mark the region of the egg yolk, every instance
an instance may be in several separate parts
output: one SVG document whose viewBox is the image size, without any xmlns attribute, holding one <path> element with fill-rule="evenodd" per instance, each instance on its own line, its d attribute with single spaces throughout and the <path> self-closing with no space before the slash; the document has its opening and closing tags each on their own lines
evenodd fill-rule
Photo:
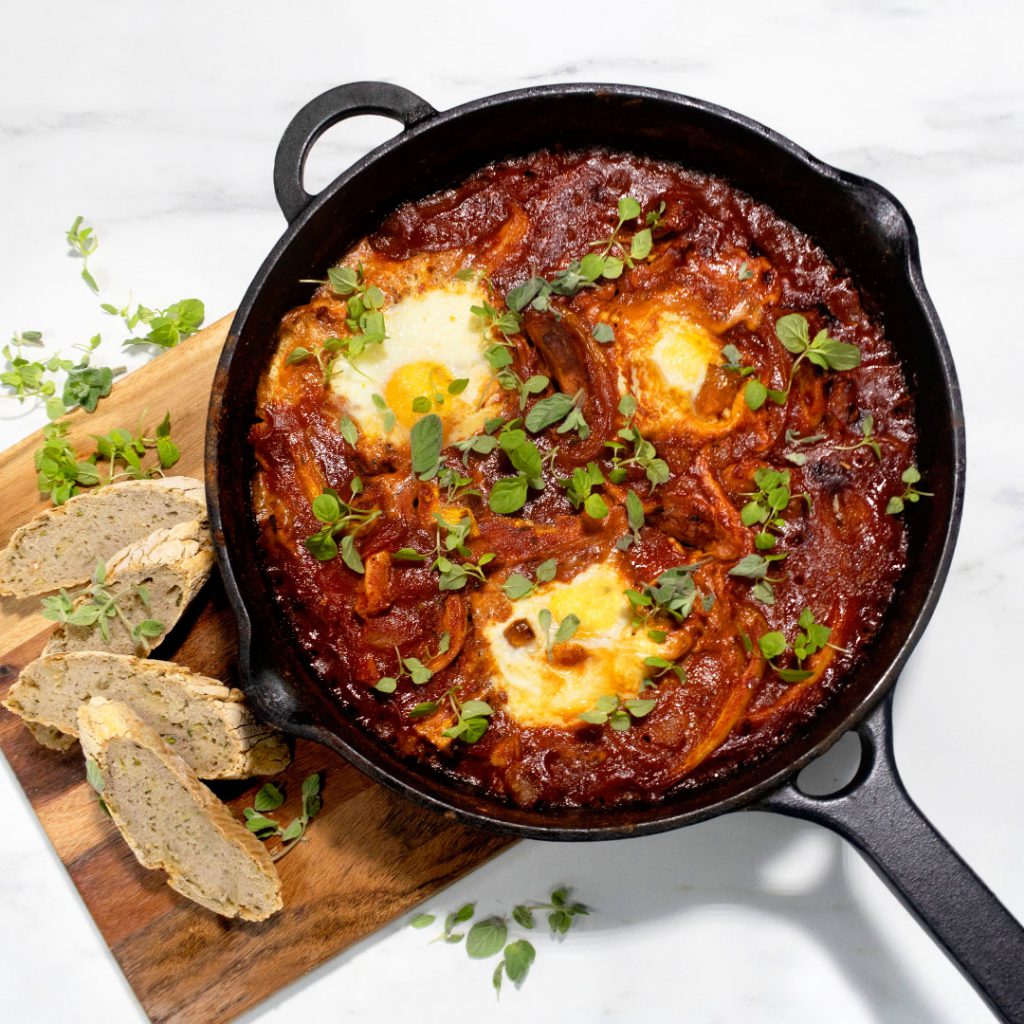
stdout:
<svg viewBox="0 0 1024 1024">
<path fill-rule="evenodd" d="M 551 594 L 550 609 L 555 622 L 559 622 L 572 612 L 581 620 L 575 636 L 582 638 L 608 635 L 620 619 L 625 601 L 622 580 L 615 574 L 603 572 L 576 580 L 569 586 L 560 587 Z"/>
<path fill-rule="evenodd" d="M 385 385 L 384 396 L 388 406 L 394 413 L 398 422 L 410 429 L 423 413 L 413 411 L 412 404 L 417 397 L 425 396 L 430 400 L 432 410 L 443 416 L 447 405 L 453 398 L 446 392 L 452 378 L 446 367 L 437 362 L 424 360 L 405 364 L 397 369 Z M 434 399 L 439 394 L 445 405 L 439 405 Z"/>
</svg>

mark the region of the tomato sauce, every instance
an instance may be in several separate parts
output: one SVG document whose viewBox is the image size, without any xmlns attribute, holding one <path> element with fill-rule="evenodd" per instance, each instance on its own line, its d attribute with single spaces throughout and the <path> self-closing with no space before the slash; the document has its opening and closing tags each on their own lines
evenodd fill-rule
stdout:
<svg viewBox="0 0 1024 1024">
<path fill-rule="evenodd" d="M 866 312 L 856 287 L 815 243 L 764 205 L 718 179 L 633 154 L 543 151 L 485 167 L 457 187 L 399 208 L 340 261 L 384 282 L 411 259 L 439 274 L 470 267 L 485 275 L 499 311 L 509 290 L 533 275 L 551 278 L 612 234 L 619 197 L 634 196 L 645 213 L 658 211 L 650 254 L 617 277 L 552 300 L 551 311 L 527 309 L 512 340 L 513 370 L 523 379 L 542 372 L 552 381 L 526 408 L 553 391 L 584 392 L 589 438 L 543 430 L 533 439 L 552 468 L 515 516 L 490 511 L 486 494 L 510 466 L 500 449 L 463 460 L 456 448 L 444 448 L 443 462 L 469 474 L 481 495 L 462 502 L 472 514 L 471 556 L 494 555 L 482 575 L 459 590 L 441 591 L 436 568 L 393 558 L 402 547 L 434 554 L 439 487 L 412 474 L 408 448 L 392 443 L 350 445 L 339 432 L 346 405 L 325 383 L 317 360 L 289 364 L 288 353 L 347 333 L 345 300 L 326 285 L 282 320 L 274 359 L 264 376 L 251 438 L 259 464 L 252 491 L 262 536 L 262 558 L 286 619 L 324 689 L 365 729 L 425 769 L 522 806 L 602 806 L 650 800 L 767 753 L 796 722 L 806 725 L 838 689 L 882 621 L 905 562 L 904 517 L 885 512 L 889 499 L 904 492 L 901 474 L 913 461 L 915 430 L 912 398 L 881 322 Z M 508 608 L 500 584 L 515 572 L 532 579 L 539 562 L 556 557 L 560 581 L 617 552 L 636 590 L 674 566 L 691 564 L 700 599 L 683 622 L 667 621 L 686 679 L 669 672 L 657 679 L 655 708 L 620 731 L 580 720 L 559 726 L 525 727 L 506 709 L 478 623 Z M 654 442 L 669 479 L 652 488 L 638 465 L 601 490 L 610 512 L 596 520 L 574 508 L 558 479 L 594 460 L 608 475 L 612 441 L 623 426 L 616 346 L 597 343 L 590 328 L 668 295 L 683 296 L 687 315 L 741 354 L 749 375 L 712 361 L 693 404 L 702 427 L 662 431 Z M 324 525 L 312 514 L 311 499 L 330 486 L 346 497 L 356 475 L 365 489 L 352 503 L 381 513 L 357 538 L 365 573 L 354 572 L 339 558 L 319 562 L 304 543 Z M 793 312 L 805 317 L 811 339 L 821 331 L 860 350 L 860 365 L 839 371 L 800 361 L 787 398 L 752 409 L 741 397 L 752 376 L 782 391 L 797 357 L 780 342 L 775 323 Z M 754 546 L 761 525 L 743 522 L 759 468 L 788 471 L 792 499 L 779 513 L 770 550 Z M 449 692 L 492 705 L 488 728 L 475 743 L 439 741 Z M 805 607 L 830 630 L 827 643 L 799 662 L 792 648 Z M 399 658 L 419 658 L 434 674 L 423 686 L 402 679 L 390 695 L 374 688 L 379 678 L 400 672 Z M 786 554 L 768 566 L 771 602 L 750 577 L 731 573 L 747 555 Z M 645 524 L 625 552 L 616 546 L 629 532 L 625 504 L 629 489 L 643 498 Z M 786 637 L 786 652 L 768 660 L 757 641 L 776 630 Z M 437 728 L 410 713 L 423 702 L 439 703 Z"/>
</svg>

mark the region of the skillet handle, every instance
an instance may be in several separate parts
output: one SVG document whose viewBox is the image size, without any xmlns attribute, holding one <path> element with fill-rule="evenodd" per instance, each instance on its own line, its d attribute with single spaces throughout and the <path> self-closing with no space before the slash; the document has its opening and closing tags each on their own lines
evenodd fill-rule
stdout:
<svg viewBox="0 0 1024 1024">
<path fill-rule="evenodd" d="M 837 793 L 821 798 L 802 793 L 792 780 L 751 807 L 818 822 L 854 844 L 882 879 L 931 934 L 1002 1021 L 1024 1024 L 1024 929 L 921 812 L 906 791 L 896 768 L 892 742 L 892 690 L 857 729 L 862 741 L 862 759 L 854 778 Z"/>
<path fill-rule="evenodd" d="M 355 82 L 332 88 L 313 99 L 298 112 L 286 128 L 276 153 L 274 173 L 274 187 L 279 204 L 288 222 L 292 223 L 315 198 L 306 191 L 303 184 L 303 173 L 306 160 L 315 141 L 329 128 L 340 121 L 362 114 L 379 114 L 399 121 L 406 129 L 436 114 L 436 109 L 413 92 L 393 84 L 381 82 Z"/>
</svg>

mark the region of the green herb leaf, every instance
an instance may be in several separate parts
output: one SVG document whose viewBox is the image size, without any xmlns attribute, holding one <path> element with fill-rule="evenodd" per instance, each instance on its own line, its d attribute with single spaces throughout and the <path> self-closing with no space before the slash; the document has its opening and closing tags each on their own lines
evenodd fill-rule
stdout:
<svg viewBox="0 0 1024 1024">
<path fill-rule="evenodd" d="M 479 921 L 475 922 L 467 934 L 466 947 L 467 955 L 473 959 L 485 959 L 500 953 L 506 942 L 508 930 L 506 922 L 498 917 L 490 917 Z"/>
<path fill-rule="evenodd" d="M 417 420 L 410 433 L 410 441 L 413 472 L 424 478 L 434 473 L 439 461 L 443 436 L 443 425 L 439 416 L 432 413 Z"/>
<path fill-rule="evenodd" d="M 91 758 L 86 758 L 86 775 L 88 783 L 98 795 L 104 792 L 105 785 L 101 771 L 97 762 Z"/>
<path fill-rule="evenodd" d="M 752 411 L 756 411 L 763 406 L 768 396 L 768 389 L 758 378 L 751 378 L 744 387 L 744 399 L 747 405 Z"/>
<path fill-rule="evenodd" d="M 284 796 L 280 789 L 273 783 L 266 783 L 259 791 L 254 800 L 254 807 L 257 812 L 266 812 L 275 810 L 284 803 Z"/>
<path fill-rule="evenodd" d="M 630 255 L 633 260 L 641 260 L 647 257 L 651 251 L 652 247 L 652 233 L 648 227 L 637 232 L 633 237 L 630 248 Z"/>
<path fill-rule="evenodd" d="M 618 213 L 620 220 L 624 222 L 630 220 L 638 218 L 641 213 L 641 207 L 639 202 L 633 196 L 624 195 L 618 201 Z"/>
<path fill-rule="evenodd" d="M 510 943 L 505 947 L 504 956 L 505 971 L 510 981 L 516 984 L 521 984 L 526 977 L 536 957 L 536 952 L 532 944 L 527 939 L 520 939 Z"/>
<path fill-rule="evenodd" d="M 528 484 L 526 476 L 521 474 L 515 477 L 498 479 L 493 485 L 488 496 L 489 507 L 494 513 L 509 514 L 522 508 L 526 501 Z"/>
<path fill-rule="evenodd" d="M 810 346 L 810 340 L 807 320 L 802 314 L 794 313 L 779 318 L 775 324 L 775 332 L 777 337 L 787 350 L 794 354 L 800 354 Z"/>
<path fill-rule="evenodd" d="M 537 402 L 528 412 L 525 419 L 526 428 L 534 434 L 563 420 L 574 407 L 574 400 L 569 396 L 559 392 Z"/>
<path fill-rule="evenodd" d="M 611 325 L 605 322 L 599 322 L 592 328 L 592 335 L 596 341 L 602 344 L 606 344 L 614 342 L 615 338 L 614 330 Z"/>
<path fill-rule="evenodd" d="M 436 919 L 435 915 L 427 913 L 418 913 L 409 920 L 410 926 L 417 929 L 422 929 L 430 926 Z"/>
<path fill-rule="evenodd" d="M 758 644 L 764 657 L 769 660 L 773 659 L 784 653 L 787 648 L 787 643 L 785 637 L 781 632 L 773 631 L 765 634 L 759 638 Z"/>
<path fill-rule="evenodd" d="M 354 447 L 356 446 L 358 439 L 358 431 L 354 422 L 347 416 L 342 416 L 339 422 L 339 429 L 342 436 L 347 443 Z"/>
<path fill-rule="evenodd" d="M 535 925 L 535 920 L 533 910 L 525 905 L 521 904 L 514 907 L 512 911 L 512 919 L 521 927 L 527 929 L 533 929 Z"/>
<path fill-rule="evenodd" d="M 518 600 L 528 595 L 534 590 L 535 584 L 523 575 L 517 573 L 509 577 L 502 585 L 502 589 L 506 596 L 511 600 Z"/>
</svg>

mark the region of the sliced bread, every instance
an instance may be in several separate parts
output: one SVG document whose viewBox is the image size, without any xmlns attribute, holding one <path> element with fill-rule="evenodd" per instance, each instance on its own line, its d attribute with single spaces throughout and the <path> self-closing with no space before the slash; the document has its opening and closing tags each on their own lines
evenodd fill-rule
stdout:
<svg viewBox="0 0 1024 1024">
<path fill-rule="evenodd" d="M 46 748 L 64 754 L 77 744 L 77 740 L 75 736 L 68 735 L 56 728 L 40 723 L 26 720 L 24 724 L 27 730 L 37 743 Z"/>
<path fill-rule="evenodd" d="M 213 553 L 208 527 L 204 521 L 192 521 L 159 530 L 117 553 L 107 564 L 102 586 L 106 593 L 116 599 L 118 613 L 105 619 L 109 639 L 105 638 L 99 624 L 78 625 L 62 622 L 50 637 L 43 654 L 90 650 L 145 656 L 166 637 L 210 574 L 213 564 Z M 75 600 L 75 610 L 96 601 L 87 591 Z M 163 629 L 140 632 L 138 628 L 145 621 L 160 623 Z"/>
<path fill-rule="evenodd" d="M 281 772 L 291 760 L 288 746 L 277 731 L 257 721 L 244 703 L 244 693 L 173 663 L 102 652 L 79 652 L 44 656 L 25 667 L 3 705 L 32 725 L 51 727 L 72 740 L 78 735 L 78 708 L 95 695 L 126 703 L 204 779 L 242 779 Z"/>
<path fill-rule="evenodd" d="M 143 866 L 167 871 L 169 887 L 217 914 L 254 921 L 264 920 L 282 907 L 280 883 L 273 861 L 263 846 L 198 778 L 193 770 L 126 704 L 94 698 L 79 708 L 79 729 L 83 750 L 92 782 L 98 788 L 116 826 Z"/>
<path fill-rule="evenodd" d="M 146 537 L 157 529 L 180 523 L 206 519 L 205 491 L 201 481 L 187 477 L 169 477 L 118 483 L 72 497 L 65 504 L 46 510 L 18 529 L 0 555 L 0 594 L 21 597 L 78 586 L 91 578 L 97 559 L 107 561 L 124 548 Z"/>
</svg>

